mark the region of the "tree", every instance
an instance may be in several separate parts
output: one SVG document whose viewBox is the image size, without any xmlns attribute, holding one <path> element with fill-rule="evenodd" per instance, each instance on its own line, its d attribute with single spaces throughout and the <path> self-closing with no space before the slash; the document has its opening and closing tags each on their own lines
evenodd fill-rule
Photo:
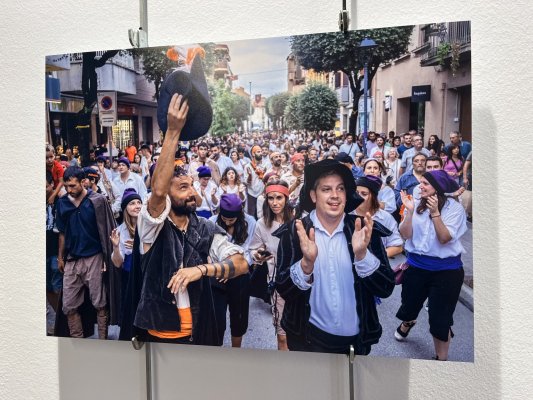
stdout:
<svg viewBox="0 0 533 400">
<path fill-rule="evenodd" d="M 269 98 L 267 102 L 267 115 L 270 117 L 274 124 L 274 127 L 278 129 L 284 129 L 284 115 L 286 106 L 290 96 L 289 92 L 284 92 L 273 95 Z"/>
<path fill-rule="evenodd" d="M 198 44 L 204 49 L 205 53 L 205 59 L 203 60 L 204 72 L 207 80 L 212 80 L 214 76 L 214 66 L 216 62 L 215 52 L 214 54 L 215 43 L 211 42 Z"/>
<path fill-rule="evenodd" d="M 334 128 L 337 117 L 337 112 L 339 106 L 336 93 L 325 85 L 316 83 L 306 87 L 299 96 L 298 103 L 298 119 L 302 128 L 311 131 L 316 132 L 320 130 L 330 130 Z"/>
<path fill-rule="evenodd" d="M 83 167 L 89 164 L 89 158 L 91 131 L 91 117 L 93 109 L 97 102 L 97 76 L 96 69 L 102 67 L 106 62 L 117 54 L 119 50 L 105 51 L 100 57 L 96 57 L 96 52 L 90 52 L 82 53 L 82 79 L 81 86 L 84 103 L 83 107 L 77 114 L 78 123 L 76 127 L 80 136 L 80 140 L 79 151 Z"/>
<path fill-rule="evenodd" d="M 343 71 L 348 77 L 353 97 L 353 106 L 350 118 L 350 132 L 354 134 L 356 125 L 359 99 L 364 89 L 362 84 L 363 76 L 357 73 L 364 67 L 365 55 L 359 46 L 362 40 L 367 37 L 373 39 L 378 46 L 371 51 L 370 59 L 368 64 L 369 82 L 369 88 L 380 64 L 393 60 L 406 53 L 412 31 L 413 25 L 404 27 L 386 28 L 368 30 L 352 31 L 345 33 L 339 32 L 315 34 L 291 37 L 291 47 L 300 64 L 307 69 L 312 69 L 318 72 L 334 72 Z"/>
<path fill-rule="evenodd" d="M 160 91 L 160 87 L 164 80 L 171 70 L 177 66 L 176 62 L 169 59 L 166 54 L 168 47 L 153 47 L 155 48 L 141 49 L 132 49 L 133 56 L 142 59 L 143 70 L 143 74 L 149 82 L 153 82 L 155 89 L 154 100 L 158 102 Z"/>
<path fill-rule="evenodd" d="M 242 127 L 243 121 L 247 120 L 249 115 L 250 109 L 250 100 L 236 94 L 231 93 L 233 100 L 233 104 L 231 112 L 231 116 L 235 121 L 235 125 Z"/>
<path fill-rule="evenodd" d="M 235 102 L 234 96 L 224 84 L 224 80 L 218 80 L 208 86 L 212 101 L 213 119 L 210 130 L 213 135 L 217 136 L 233 132 L 236 126 L 236 120 L 233 118 L 232 113 Z"/>
<path fill-rule="evenodd" d="M 299 110 L 299 95 L 293 95 L 288 99 L 286 107 L 284 111 L 284 120 L 287 127 L 291 129 L 301 129 L 301 124 Z"/>
</svg>

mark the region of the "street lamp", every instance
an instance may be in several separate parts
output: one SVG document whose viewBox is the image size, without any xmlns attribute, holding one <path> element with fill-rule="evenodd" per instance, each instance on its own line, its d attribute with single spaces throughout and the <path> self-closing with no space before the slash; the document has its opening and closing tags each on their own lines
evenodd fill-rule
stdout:
<svg viewBox="0 0 533 400">
<path fill-rule="evenodd" d="M 364 38 L 366 39 L 362 40 L 359 47 L 360 47 L 363 53 L 364 65 L 364 113 L 363 142 L 363 151 L 366 158 L 367 154 L 367 148 L 366 146 L 368 130 L 368 114 L 367 110 L 368 88 L 368 63 L 370 62 L 372 55 L 372 50 L 378 46 L 375 41 L 369 38 Z"/>
</svg>

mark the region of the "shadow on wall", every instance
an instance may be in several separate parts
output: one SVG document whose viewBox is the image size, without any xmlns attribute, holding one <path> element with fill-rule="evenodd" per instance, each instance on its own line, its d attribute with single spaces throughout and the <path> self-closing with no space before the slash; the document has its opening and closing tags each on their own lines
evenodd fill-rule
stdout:
<svg viewBox="0 0 533 400">
<path fill-rule="evenodd" d="M 471 395 L 482 388 L 484 393 L 490 393 L 491 398 L 501 398 L 501 372 L 500 357 L 502 349 L 501 316 L 501 298 L 500 293 L 501 273 L 498 241 L 499 224 L 497 217 L 499 213 L 498 197 L 494 195 L 499 173 L 492 166 L 498 165 L 497 128 L 490 110 L 474 108 L 473 113 L 473 186 L 473 208 L 475 224 L 473 243 L 473 250 L 476 285 L 474 299 L 475 345 L 475 357 L 474 364 L 417 360 L 361 357 L 355 359 L 355 399 L 449 398 L 460 393 L 466 396 Z M 411 369 L 417 372 L 416 376 L 411 376 Z M 419 368 L 418 363 L 424 363 L 424 368 Z"/>
</svg>

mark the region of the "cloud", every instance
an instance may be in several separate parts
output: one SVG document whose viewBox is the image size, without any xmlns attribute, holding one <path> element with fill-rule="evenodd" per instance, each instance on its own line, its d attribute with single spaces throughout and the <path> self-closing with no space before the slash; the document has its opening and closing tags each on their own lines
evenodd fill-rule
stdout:
<svg viewBox="0 0 533 400">
<path fill-rule="evenodd" d="M 287 64 L 286 59 L 290 52 L 290 45 L 288 37 L 278 37 L 276 38 L 258 39 L 227 42 L 231 59 L 230 65 L 233 73 L 239 76 L 239 80 L 234 83 L 234 87 L 242 86 L 249 92 L 249 82 L 252 82 L 252 93 L 256 95 L 260 93 L 267 96 L 287 90 Z"/>
</svg>

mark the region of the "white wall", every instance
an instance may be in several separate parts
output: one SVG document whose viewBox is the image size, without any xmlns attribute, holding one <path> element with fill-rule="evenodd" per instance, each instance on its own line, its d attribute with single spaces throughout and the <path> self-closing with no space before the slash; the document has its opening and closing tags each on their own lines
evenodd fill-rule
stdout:
<svg viewBox="0 0 533 400">
<path fill-rule="evenodd" d="M 407 0 L 399 2 L 376 0 L 358 2 L 352 27 L 364 28 L 451 20 L 472 20 L 473 122 L 476 177 L 474 251 L 476 281 L 475 306 L 475 364 L 444 363 L 359 357 L 356 362 L 358 399 L 467 399 L 532 398 L 532 350 L 531 242 L 522 231 L 531 227 L 530 185 L 522 185 L 532 179 L 526 159 L 530 152 L 517 151 L 516 135 L 531 136 L 529 128 L 533 122 L 530 106 L 532 48 L 529 35 L 524 34 L 533 15 L 529 1 L 499 2 L 448 0 L 421 1 Z M 97 0 L 86 2 L 29 0 L 3 3 L 0 30 L 0 99 L 2 143 L 5 150 L 1 159 L 0 243 L 2 248 L 0 290 L 0 399 L 144 399 L 143 354 L 133 351 L 130 344 L 45 338 L 43 200 L 44 157 L 41 158 L 45 128 L 44 99 L 44 55 L 128 47 L 127 30 L 138 26 L 138 2 Z M 347 361 L 341 356 L 194 348 L 167 345 L 157 347 L 155 366 L 158 399 L 178 398 L 201 399 L 348 399 Z M 231 40 L 336 30 L 341 1 L 305 0 L 206 1 L 194 3 L 153 0 L 149 2 L 149 41 L 150 45 Z"/>
</svg>

